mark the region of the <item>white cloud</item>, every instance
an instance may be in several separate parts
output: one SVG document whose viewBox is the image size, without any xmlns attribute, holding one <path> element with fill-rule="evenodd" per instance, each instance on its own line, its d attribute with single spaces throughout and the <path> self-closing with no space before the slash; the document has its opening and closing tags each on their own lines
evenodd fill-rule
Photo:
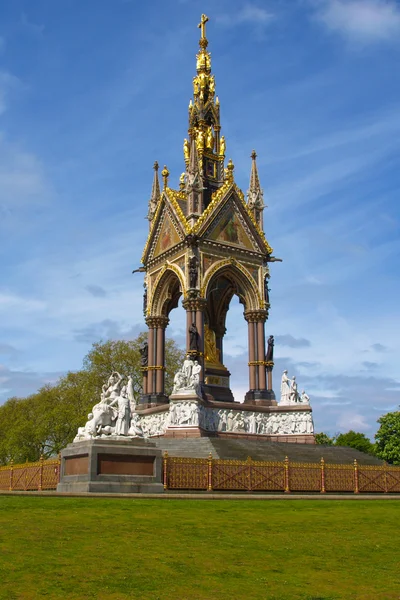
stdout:
<svg viewBox="0 0 400 600">
<path fill-rule="evenodd" d="M 337 422 L 337 424 L 341 431 L 345 432 L 350 430 L 359 431 L 369 430 L 372 426 L 366 421 L 365 416 L 355 412 L 343 412 Z"/>
<path fill-rule="evenodd" d="M 391 0 L 323 0 L 318 2 L 316 16 L 318 20 L 331 30 L 340 34 L 354 41 L 361 42 L 385 41 L 395 39 L 400 33 L 400 9 L 397 3 Z"/>
<path fill-rule="evenodd" d="M 274 15 L 265 9 L 252 4 L 248 4 L 236 13 L 233 11 L 229 14 L 219 16 L 215 19 L 223 25 L 231 27 L 246 23 L 250 23 L 258 25 L 258 26 L 267 24 L 272 19 Z"/>
</svg>

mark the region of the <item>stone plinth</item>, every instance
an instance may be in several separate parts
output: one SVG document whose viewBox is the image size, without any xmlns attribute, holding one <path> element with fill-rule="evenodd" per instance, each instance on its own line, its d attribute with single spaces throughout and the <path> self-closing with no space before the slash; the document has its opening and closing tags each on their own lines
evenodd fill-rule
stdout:
<svg viewBox="0 0 400 600">
<path fill-rule="evenodd" d="M 162 452 L 150 441 L 139 439 L 129 440 L 121 439 L 99 438 L 70 444 L 61 452 L 61 473 L 60 482 L 57 487 L 57 491 L 62 492 L 136 493 L 163 493 L 162 476 Z"/>
</svg>

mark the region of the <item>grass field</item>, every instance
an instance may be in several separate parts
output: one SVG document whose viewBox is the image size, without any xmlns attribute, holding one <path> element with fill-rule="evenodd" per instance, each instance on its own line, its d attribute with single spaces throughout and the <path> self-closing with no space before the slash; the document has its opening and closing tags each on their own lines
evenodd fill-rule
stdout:
<svg viewBox="0 0 400 600">
<path fill-rule="evenodd" d="M 400 503 L 394 501 L 253 501 L 149 500 L 82 498 L 83 499 L 1 496 L 0 502 L 0 600 L 39 599 L 157 600 L 268 599 L 285 600 L 400 599 L 399 538 Z"/>
</svg>

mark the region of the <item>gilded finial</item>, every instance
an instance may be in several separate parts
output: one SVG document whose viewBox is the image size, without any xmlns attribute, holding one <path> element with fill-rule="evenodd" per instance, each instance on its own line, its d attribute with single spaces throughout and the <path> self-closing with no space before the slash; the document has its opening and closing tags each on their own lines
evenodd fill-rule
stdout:
<svg viewBox="0 0 400 600">
<path fill-rule="evenodd" d="M 164 189 L 168 187 L 168 178 L 170 174 L 168 169 L 165 165 L 161 173 L 163 180 Z"/>
<path fill-rule="evenodd" d="M 220 104 L 219 98 L 217 95 L 216 97 L 215 103 L 218 107 Z"/>
<path fill-rule="evenodd" d="M 229 159 L 229 160 L 226 171 L 227 171 L 227 179 L 232 182 L 233 182 L 234 178 L 233 171 L 234 173 L 234 165 L 232 159 Z"/>
<path fill-rule="evenodd" d="M 179 180 L 179 184 L 180 190 L 184 190 L 185 186 L 185 178 L 186 174 L 184 171 L 181 175 Z"/>
<path fill-rule="evenodd" d="M 205 45 L 201 43 L 204 39 L 205 42 L 207 42 L 206 35 L 206 24 L 209 20 L 209 18 L 204 14 L 202 14 L 200 23 L 198 24 L 198 28 L 202 29 L 201 30 L 201 34 L 200 44 L 203 48 L 204 46 Z"/>
</svg>

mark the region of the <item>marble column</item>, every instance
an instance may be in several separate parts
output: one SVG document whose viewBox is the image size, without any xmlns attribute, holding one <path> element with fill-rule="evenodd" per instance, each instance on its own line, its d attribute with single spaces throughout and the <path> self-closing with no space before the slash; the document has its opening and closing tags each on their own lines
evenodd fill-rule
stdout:
<svg viewBox="0 0 400 600">
<path fill-rule="evenodd" d="M 257 352 L 258 350 L 257 361 L 260 363 L 265 363 L 265 339 L 264 320 L 257 321 Z M 265 364 L 258 364 L 258 390 L 266 390 L 266 375 Z"/>
<path fill-rule="evenodd" d="M 254 365 L 256 353 L 255 352 L 255 324 L 251 319 L 246 319 L 248 323 L 248 342 L 249 364 L 249 386 L 250 390 L 255 390 L 257 385 L 256 376 L 256 366 Z"/>
<path fill-rule="evenodd" d="M 154 328 L 151 323 L 149 323 L 148 340 L 148 361 L 147 384 L 147 393 L 151 394 L 156 391 L 153 385 L 153 379 L 154 371 L 152 368 L 154 365 L 154 352 L 155 348 L 154 339 Z"/>
</svg>

